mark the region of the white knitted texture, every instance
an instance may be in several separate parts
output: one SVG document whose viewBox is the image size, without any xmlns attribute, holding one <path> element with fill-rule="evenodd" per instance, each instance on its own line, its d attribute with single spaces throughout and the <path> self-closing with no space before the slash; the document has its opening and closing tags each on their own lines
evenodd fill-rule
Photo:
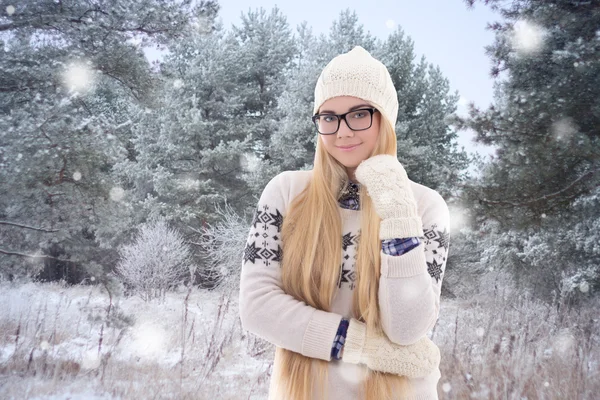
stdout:
<svg viewBox="0 0 600 400">
<path fill-rule="evenodd" d="M 369 52 L 360 46 L 356 46 L 350 52 L 342 54 L 332 59 L 322 72 L 315 87 L 315 100 L 313 113 L 316 114 L 323 103 L 329 99 L 340 96 L 352 96 L 360 98 L 369 102 L 379 110 L 394 128 L 397 119 L 398 109 L 398 102 L 397 93 L 390 75 L 385 65 L 371 56 Z"/>
<path fill-rule="evenodd" d="M 366 324 L 363 323 L 355 319 L 351 319 L 348 328 L 346 335 L 342 356 L 343 361 L 350 363 L 357 364 L 361 362 L 363 348 L 364 348 L 366 336 Z"/>
<path fill-rule="evenodd" d="M 441 358 L 439 348 L 428 338 L 424 336 L 415 343 L 410 345 L 399 345 L 390 341 L 385 335 L 374 335 L 367 330 L 365 324 L 353 318 L 349 326 L 343 353 L 342 360 L 345 362 L 366 364 L 370 369 L 387 373 L 415 378 L 426 376 L 439 366 Z"/>
<path fill-rule="evenodd" d="M 385 239 L 415 237 L 423 237 L 422 221 L 418 214 L 416 202 L 405 170 L 396 157 L 389 155 L 378 155 L 369 158 L 360 163 L 355 172 L 357 180 L 366 187 L 367 191 L 373 202 L 377 213 L 382 220 L 380 227 L 380 238 Z"/>
</svg>

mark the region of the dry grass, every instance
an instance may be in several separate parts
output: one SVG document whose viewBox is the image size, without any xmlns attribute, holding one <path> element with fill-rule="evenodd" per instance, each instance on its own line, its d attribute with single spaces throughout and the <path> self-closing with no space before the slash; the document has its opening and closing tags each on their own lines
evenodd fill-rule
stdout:
<svg viewBox="0 0 600 400">
<path fill-rule="evenodd" d="M 0 398 L 17 399 L 46 397 L 63 393 L 84 393 L 88 396 L 102 396 L 108 398 L 191 399 L 240 398 L 240 394 L 261 393 L 265 381 L 255 371 L 263 373 L 268 362 L 247 357 L 237 315 L 236 297 L 229 293 L 210 293 L 193 289 L 170 295 L 165 303 L 142 304 L 137 298 L 121 299 L 120 304 L 112 305 L 108 295 L 99 287 L 64 288 L 54 284 L 28 284 L 20 295 L 18 288 L 3 283 L 0 292 L 12 301 L 12 310 L 0 316 Z M 238 372 L 231 373 L 229 366 Z"/>
<path fill-rule="evenodd" d="M 134 298 L 120 299 L 114 305 L 101 287 L 82 287 L 66 288 L 55 285 L 29 285 L 22 289 L 0 284 L 0 301 L 11 306 L 0 317 L 0 398 L 13 399 L 41 398 L 71 394 L 93 399 L 266 399 L 274 352 L 273 346 L 242 330 L 239 323 L 235 294 L 190 290 L 168 295 L 165 304 L 148 304 Z M 544 305 L 524 295 L 496 293 L 470 302 L 442 300 L 442 311 L 432 337 L 442 351 L 442 378 L 439 385 L 440 399 L 592 399 L 600 388 L 598 376 L 599 349 L 597 303 L 590 304 L 584 309 L 558 310 L 556 305 Z"/>
<path fill-rule="evenodd" d="M 524 294 L 495 293 L 487 302 L 467 302 L 457 303 L 453 310 L 445 308 L 445 320 L 452 318 L 448 314 L 453 313 L 452 334 L 435 334 L 434 339 L 442 351 L 442 377 L 439 388 L 440 399 L 595 399 L 600 388 L 598 365 L 600 358 L 600 324 L 597 312 L 599 301 L 593 300 L 583 309 L 568 310 L 564 307 L 543 304 Z"/>
</svg>

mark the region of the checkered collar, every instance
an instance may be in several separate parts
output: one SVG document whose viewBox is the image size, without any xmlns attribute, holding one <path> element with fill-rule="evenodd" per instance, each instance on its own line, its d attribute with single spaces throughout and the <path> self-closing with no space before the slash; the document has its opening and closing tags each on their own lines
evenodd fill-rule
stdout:
<svg viewBox="0 0 600 400">
<path fill-rule="evenodd" d="M 339 204 L 343 207 L 346 208 L 358 209 L 360 203 L 359 199 L 359 195 L 360 183 L 356 183 L 351 181 L 347 181 L 342 184 L 342 188 L 338 197 Z"/>
</svg>

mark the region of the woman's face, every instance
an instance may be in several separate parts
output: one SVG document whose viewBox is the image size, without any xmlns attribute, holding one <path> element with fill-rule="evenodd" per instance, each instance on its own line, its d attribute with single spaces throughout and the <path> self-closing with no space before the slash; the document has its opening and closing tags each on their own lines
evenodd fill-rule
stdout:
<svg viewBox="0 0 600 400">
<path fill-rule="evenodd" d="M 339 130 L 335 134 L 327 135 L 319 135 L 321 141 L 328 153 L 345 167 L 350 178 L 355 181 L 354 172 L 357 166 L 364 160 L 368 158 L 374 149 L 379 135 L 381 113 L 375 111 L 373 118 L 371 127 L 365 130 L 355 131 L 351 130 L 343 118 L 340 122 Z M 329 113 L 334 114 L 343 114 L 347 112 L 362 108 L 374 108 L 369 103 L 357 97 L 345 96 L 328 99 L 320 108 L 318 113 L 321 114 Z M 370 118 L 367 110 L 365 118 Z M 347 147 L 352 146 L 344 151 L 343 147 Z M 350 114 L 346 117 L 350 120 Z"/>
</svg>

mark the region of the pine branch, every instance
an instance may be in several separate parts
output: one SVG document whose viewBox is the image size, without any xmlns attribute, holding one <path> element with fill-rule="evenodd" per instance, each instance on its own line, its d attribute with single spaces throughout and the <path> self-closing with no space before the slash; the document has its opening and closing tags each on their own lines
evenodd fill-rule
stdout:
<svg viewBox="0 0 600 400">
<path fill-rule="evenodd" d="M 15 223 L 6 221 L 0 221 L 0 225 L 7 225 L 19 227 L 27 229 L 35 230 L 48 233 L 59 232 L 59 230 L 53 229 L 49 229 L 34 227 L 22 224 Z"/>
<path fill-rule="evenodd" d="M 522 202 L 500 201 L 491 200 L 485 199 L 478 199 L 482 202 L 489 204 L 501 205 L 520 206 L 524 206 L 543 201 L 556 197 L 563 193 L 567 191 L 574 186 L 579 182 L 584 179 L 590 177 L 596 173 L 600 171 L 600 169 L 596 169 L 588 172 L 581 176 L 564 188 L 558 191 L 535 199 Z"/>
</svg>

